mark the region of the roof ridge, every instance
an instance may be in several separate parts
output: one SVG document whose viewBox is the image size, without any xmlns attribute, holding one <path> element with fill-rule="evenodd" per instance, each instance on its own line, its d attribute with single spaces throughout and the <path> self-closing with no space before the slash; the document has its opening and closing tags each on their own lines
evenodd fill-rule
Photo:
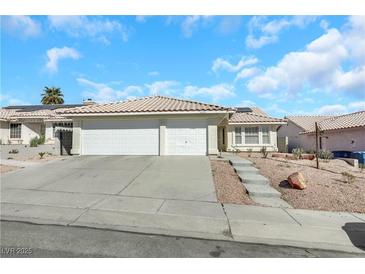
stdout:
<svg viewBox="0 0 365 274">
<path fill-rule="evenodd" d="M 365 110 L 360 110 L 362 111 L 358 111 L 350 113 L 339 115 L 333 116 L 329 118 L 322 121 L 321 122 L 325 121 L 326 120 L 335 119 L 346 116 L 353 115 L 359 113 L 365 112 Z"/>
<path fill-rule="evenodd" d="M 217 107 L 222 107 L 222 106 L 214 104 L 206 103 L 192 100 L 188 99 L 178 98 L 168 96 L 158 95 L 154 95 L 152 96 L 146 96 L 149 97 L 158 97 L 162 98 L 167 99 L 178 101 L 193 103 L 195 103 L 201 105 L 205 105 Z M 228 107 L 223 107 L 228 109 L 230 108 Z"/>
</svg>

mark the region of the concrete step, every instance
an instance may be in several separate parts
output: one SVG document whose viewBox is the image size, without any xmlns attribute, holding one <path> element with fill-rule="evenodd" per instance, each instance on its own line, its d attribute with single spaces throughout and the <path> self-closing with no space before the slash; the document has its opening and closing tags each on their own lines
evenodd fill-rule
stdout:
<svg viewBox="0 0 365 274">
<path fill-rule="evenodd" d="M 268 185 L 249 184 L 245 184 L 245 187 L 249 195 L 254 198 L 259 197 L 273 198 L 272 197 L 280 198 L 281 195 L 282 194 L 270 186 Z"/>
<path fill-rule="evenodd" d="M 292 208 L 292 206 L 287 203 L 287 202 L 280 198 L 274 197 L 251 197 L 253 201 L 260 204 L 272 207 L 288 208 Z"/>
<path fill-rule="evenodd" d="M 251 173 L 237 173 L 237 174 L 241 179 L 243 183 L 248 184 L 258 184 L 269 185 L 269 180 L 265 177 L 259 174 Z"/>
<path fill-rule="evenodd" d="M 244 159 L 231 159 L 229 160 L 231 164 L 233 167 L 244 166 L 252 166 L 252 162 Z"/>
<path fill-rule="evenodd" d="M 234 167 L 234 168 L 237 174 L 239 173 L 244 174 L 259 174 L 259 170 L 256 168 L 252 166 L 238 166 Z"/>
</svg>

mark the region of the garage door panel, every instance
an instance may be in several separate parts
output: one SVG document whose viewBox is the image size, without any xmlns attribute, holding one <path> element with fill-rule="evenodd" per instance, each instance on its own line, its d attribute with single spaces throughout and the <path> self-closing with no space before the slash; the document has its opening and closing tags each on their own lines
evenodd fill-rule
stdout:
<svg viewBox="0 0 365 274">
<path fill-rule="evenodd" d="M 207 145 L 206 136 L 207 126 L 207 122 L 203 120 L 196 121 L 186 120 L 180 120 L 178 121 L 168 121 L 167 124 L 166 138 L 167 154 L 170 155 L 207 155 Z"/>
<path fill-rule="evenodd" d="M 159 155 L 159 122 L 154 120 L 150 121 L 85 121 L 83 124 L 82 138 L 83 154 L 86 155 Z"/>
</svg>

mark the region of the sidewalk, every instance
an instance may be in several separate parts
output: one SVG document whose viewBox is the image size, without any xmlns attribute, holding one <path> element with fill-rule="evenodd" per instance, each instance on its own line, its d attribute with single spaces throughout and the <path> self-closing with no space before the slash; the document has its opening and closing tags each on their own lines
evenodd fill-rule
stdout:
<svg viewBox="0 0 365 274">
<path fill-rule="evenodd" d="M 203 202 L 176 200 L 169 200 L 111 195 L 85 194 L 31 190 L 6 189 L 6 194 L 2 190 L 1 203 L 1 220 L 23 221 L 41 224 L 54 224 L 70 226 L 92 227 L 135 232 L 221 240 L 311 248 L 360 253 L 365 253 L 365 214 L 342 213 L 306 210 L 224 204 L 212 202 Z"/>
</svg>

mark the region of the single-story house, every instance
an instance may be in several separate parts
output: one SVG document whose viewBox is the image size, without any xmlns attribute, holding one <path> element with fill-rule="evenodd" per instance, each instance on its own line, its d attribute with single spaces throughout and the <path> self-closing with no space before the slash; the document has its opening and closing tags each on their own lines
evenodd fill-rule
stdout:
<svg viewBox="0 0 365 274">
<path fill-rule="evenodd" d="M 219 126 L 219 148 L 223 151 L 232 151 L 236 150 L 245 151 L 251 150 L 254 151 L 260 151 L 262 147 L 266 147 L 267 151 L 278 151 L 277 142 L 277 128 L 286 124 L 286 120 L 270 117 L 258 107 L 247 107 L 245 108 L 239 108 L 235 109 L 235 113 L 232 114 L 229 119 L 225 119 Z"/>
<path fill-rule="evenodd" d="M 235 149 L 246 150 L 250 148 L 257 151 L 264 145 L 271 151 L 276 151 L 276 130 L 279 125 L 284 124 L 284 120 L 269 117 L 257 108 L 242 108 L 236 109 L 215 105 L 161 96 L 151 96 L 118 102 L 105 104 L 91 103 L 69 107 L 65 105 L 57 106 L 46 112 L 50 115 L 43 119 L 46 142 L 51 142 L 57 139 L 54 134 L 58 128 L 71 139 L 69 143 L 72 147 L 69 153 L 77 155 L 203 155 L 216 154 L 220 151 L 231 151 Z M 23 129 L 25 121 L 11 114 L 7 119 L 0 137 L 13 142 L 20 138 L 23 144 L 29 142 L 29 137 L 17 132 L 18 128 Z M 32 131 L 34 136 L 40 136 L 42 129 Z M 58 120 L 63 122 L 68 124 L 57 124 Z M 72 124 L 72 130 L 67 130 L 70 124 Z M 36 113 L 26 115 L 35 117 Z M 12 124 L 20 124 L 20 126 L 12 126 Z M 21 111 L 16 111 L 17 115 Z"/>
<path fill-rule="evenodd" d="M 365 151 L 365 111 L 361 111 L 353 113 L 337 116 L 292 116 L 286 117 L 288 122 L 287 125 L 281 126 L 278 130 L 278 137 L 288 137 L 289 151 L 297 147 L 302 148 L 307 151 L 315 150 L 315 122 L 317 122 L 320 133 L 319 142 L 320 149 L 325 149 L 331 151 Z"/>
<path fill-rule="evenodd" d="M 39 105 L 17 106 L 9 106 L 0 109 L 0 141 L 2 145 L 29 145 L 33 138 L 44 136 L 46 144 L 55 146 L 62 145 L 60 142 L 61 137 L 63 141 L 63 144 L 67 146 L 67 139 L 71 140 L 72 124 L 72 119 L 62 116 L 57 114 L 55 110 L 61 108 L 71 108 L 81 106 L 83 104 L 74 104 L 72 105 Z"/>
</svg>

